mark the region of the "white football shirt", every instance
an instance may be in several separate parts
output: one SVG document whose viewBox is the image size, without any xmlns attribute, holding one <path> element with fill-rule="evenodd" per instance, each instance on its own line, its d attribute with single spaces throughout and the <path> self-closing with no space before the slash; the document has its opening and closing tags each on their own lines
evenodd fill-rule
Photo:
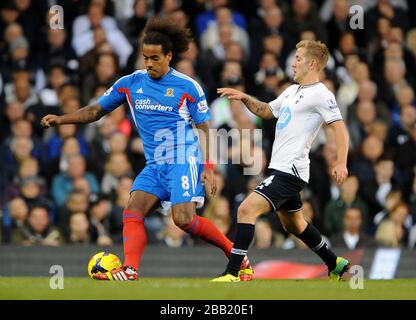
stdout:
<svg viewBox="0 0 416 320">
<path fill-rule="evenodd" d="M 324 122 L 328 124 L 343 119 L 333 94 L 323 83 L 319 82 L 308 85 L 292 85 L 285 90 L 278 98 L 269 103 L 269 107 L 273 114 L 278 120 L 276 126 L 275 139 L 273 144 L 272 155 L 269 168 L 274 169 L 295 175 L 306 182 L 309 180 L 309 153 L 312 143 Z"/>
</svg>

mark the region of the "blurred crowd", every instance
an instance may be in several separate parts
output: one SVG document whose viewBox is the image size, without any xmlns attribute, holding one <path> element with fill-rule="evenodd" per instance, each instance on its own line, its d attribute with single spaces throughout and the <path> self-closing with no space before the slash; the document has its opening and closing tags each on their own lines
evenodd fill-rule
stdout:
<svg viewBox="0 0 416 320">
<path fill-rule="evenodd" d="M 153 0 L 1 0 L 0 8 L 0 243 L 53 245 L 72 244 L 97 244 L 104 247 L 122 242 L 122 214 L 133 180 L 145 165 L 143 146 L 126 108 L 122 106 L 97 122 L 85 126 L 67 125 L 45 130 L 39 126 L 42 115 L 70 113 L 96 101 L 119 77 L 144 67 L 139 42 L 146 21 L 153 16 L 166 17 L 192 29 L 194 39 L 188 51 L 174 59 L 173 66 L 199 82 L 205 91 L 212 115 L 212 127 L 219 129 L 263 129 L 261 149 L 252 139 L 245 141 L 256 159 L 263 159 L 261 173 L 255 176 L 243 175 L 247 163 L 233 164 L 231 160 L 236 150 L 231 149 L 229 164 L 217 166 L 218 196 L 207 199 L 204 207 L 198 213 L 210 219 L 233 240 L 238 205 L 267 175 L 267 167 L 275 132 L 275 120 L 262 121 L 249 113 L 241 103 L 218 97 L 215 88 L 225 86 L 245 91 L 262 101 L 273 101 L 292 81 L 292 66 L 296 43 L 304 38 L 324 41 L 330 49 L 330 58 L 321 80 L 335 95 L 350 134 L 349 176 L 341 188 L 332 180 L 329 171 L 336 158 L 336 146 L 333 134 L 327 127 L 321 130 L 312 148 L 310 182 L 302 193 L 305 217 L 319 228 L 332 246 L 348 249 L 376 246 L 416 248 L 416 2 L 408 0 L 369 0 L 359 1 L 337 0 Z M 173 247 L 202 244 L 184 233 L 174 225 L 168 210 L 160 209 L 146 220 L 149 243 L 157 243 Z M 285 233 L 274 212 L 258 219 L 253 247 L 304 248 L 303 243 Z M 349 7 L 359 3 L 364 10 L 363 29 L 351 30 Z M 53 5 L 62 5 L 64 28 L 51 29 L 50 22 L 57 19 L 57 12 L 48 10 Z"/>
</svg>

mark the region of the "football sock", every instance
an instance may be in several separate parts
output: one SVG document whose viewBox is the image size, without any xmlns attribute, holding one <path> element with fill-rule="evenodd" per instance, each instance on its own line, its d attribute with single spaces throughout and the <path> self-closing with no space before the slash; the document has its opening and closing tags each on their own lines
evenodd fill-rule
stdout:
<svg viewBox="0 0 416 320">
<path fill-rule="evenodd" d="M 231 251 L 231 255 L 226 269 L 226 272 L 230 273 L 235 276 L 238 276 L 241 264 L 254 237 L 255 225 L 251 224 L 238 223 L 237 225 L 234 245 Z"/>
<path fill-rule="evenodd" d="M 192 235 L 198 237 L 219 248 L 223 250 L 227 257 L 229 257 L 231 253 L 232 246 L 232 242 L 217 228 L 213 222 L 206 218 L 198 216 L 199 215 L 195 214 L 191 223 L 182 229 Z"/>
<path fill-rule="evenodd" d="M 125 260 L 123 266 L 130 266 L 138 270 L 140 264 L 140 260 L 144 250 L 147 243 L 147 236 L 144 224 L 144 217 L 142 214 L 135 212 L 131 210 L 123 210 L 123 240 L 124 252 Z"/>
<path fill-rule="evenodd" d="M 330 271 L 336 267 L 336 255 L 328 248 L 327 244 L 322 237 L 320 233 L 313 225 L 308 223 L 307 228 L 300 234 L 296 236 L 300 239 L 313 251 L 324 261 Z"/>
</svg>

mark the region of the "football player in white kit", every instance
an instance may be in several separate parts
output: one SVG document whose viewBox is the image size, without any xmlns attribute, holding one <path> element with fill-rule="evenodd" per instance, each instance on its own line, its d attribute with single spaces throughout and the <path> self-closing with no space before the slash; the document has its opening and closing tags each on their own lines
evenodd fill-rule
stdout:
<svg viewBox="0 0 416 320">
<path fill-rule="evenodd" d="M 269 167 L 272 171 L 270 176 L 263 181 L 243 202 L 239 207 L 236 234 L 231 257 L 224 273 L 211 281 L 218 282 L 236 282 L 240 280 L 238 274 L 242 260 L 246 254 L 249 246 L 253 240 L 256 218 L 273 210 L 277 212 L 282 224 L 286 231 L 293 234 L 303 241 L 308 247 L 321 257 L 327 266 L 330 279 L 340 280 L 344 272 L 348 270 L 349 264 L 348 260 L 336 256 L 328 247 L 318 230 L 304 219 L 302 212 L 302 204 L 300 193 L 309 180 L 309 152 L 313 141 L 324 122 L 334 130 L 337 148 L 337 159 L 331 173 L 336 182 L 341 185 L 347 176 L 347 159 L 349 143 L 349 136 L 334 96 L 323 83 L 319 81 L 319 75 L 326 65 L 328 58 L 328 50 L 325 44 L 318 41 L 303 40 L 296 45 L 297 51 L 293 66 L 295 84 L 290 86 L 276 99 L 269 103 L 259 101 L 240 91 L 230 88 L 221 88 L 216 91 L 222 96 L 226 96 L 230 99 L 242 101 L 251 112 L 264 119 L 278 118 L 271 159 Z"/>
</svg>

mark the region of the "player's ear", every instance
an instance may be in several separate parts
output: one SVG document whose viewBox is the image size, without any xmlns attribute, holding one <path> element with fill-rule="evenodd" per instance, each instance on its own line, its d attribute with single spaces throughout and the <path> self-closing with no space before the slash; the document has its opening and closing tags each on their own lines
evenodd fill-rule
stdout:
<svg viewBox="0 0 416 320">
<path fill-rule="evenodd" d="M 318 67 L 317 60 L 313 58 L 311 60 L 310 58 L 309 67 L 310 69 L 314 69 L 314 68 L 318 69 Z"/>
<path fill-rule="evenodd" d="M 172 52 L 170 51 L 169 51 L 166 56 L 167 56 L 167 57 L 169 61 L 170 62 L 173 56 Z"/>
</svg>

